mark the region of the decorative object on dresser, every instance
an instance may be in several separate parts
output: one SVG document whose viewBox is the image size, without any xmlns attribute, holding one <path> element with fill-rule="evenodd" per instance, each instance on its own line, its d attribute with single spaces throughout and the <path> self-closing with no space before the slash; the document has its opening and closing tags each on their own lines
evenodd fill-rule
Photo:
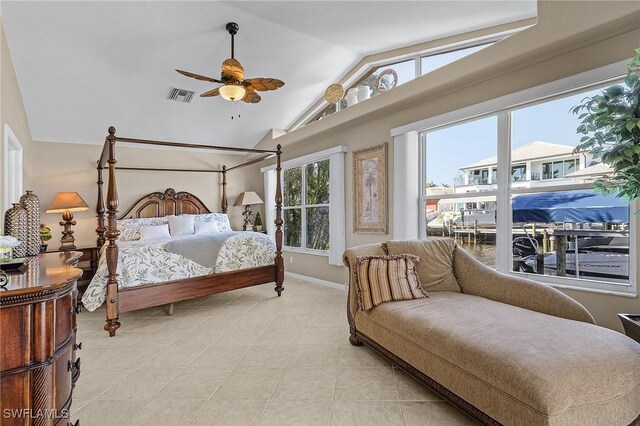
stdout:
<svg viewBox="0 0 640 426">
<path fill-rule="evenodd" d="M 345 90 L 343 86 L 339 84 L 335 83 L 328 86 L 325 92 L 324 98 L 328 102 L 332 104 L 336 104 L 342 100 L 345 94 Z"/>
<path fill-rule="evenodd" d="M 260 214 L 260 212 L 257 212 L 256 215 L 254 222 L 253 230 L 256 231 L 261 232 L 262 230 L 262 224 L 263 226 L 262 220 Z"/>
<path fill-rule="evenodd" d="M 250 219 L 253 214 L 250 207 L 252 205 L 259 204 L 263 204 L 263 202 L 259 196 L 253 191 L 249 191 L 240 193 L 234 205 L 235 206 L 245 206 L 245 211 L 243 212 L 244 220 L 243 230 L 247 230 L 252 228 L 251 220 Z"/>
<path fill-rule="evenodd" d="M 386 170 L 387 166 L 387 143 L 378 145 L 353 152 L 353 211 L 354 233 L 387 234 Z"/>
<path fill-rule="evenodd" d="M 27 214 L 25 209 L 18 203 L 13 203 L 11 208 L 5 213 L 4 225 L 4 229 L 5 234 L 15 237 L 21 243 L 18 245 L 13 247 L 12 257 L 20 258 L 26 256 L 27 251 L 27 247 L 26 243 L 27 239 Z"/>
<path fill-rule="evenodd" d="M 275 282 L 275 290 L 279 297 L 284 290 L 284 259 L 282 253 L 283 238 L 281 145 L 277 145 L 276 150 L 254 149 L 150 140 L 116 136 L 115 127 L 110 127 L 97 166 L 98 198 L 96 208 L 98 225 L 96 230 L 98 248 L 107 243 L 104 255 L 107 268 L 105 299 L 106 303 L 106 323 L 104 329 L 113 337 L 120 326 L 119 313 L 155 306 L 171 304 L 175 302 L 261 284 Z M 226 176 L 229 171 L 248 166 L 274 157 L 276 162 L 275 219 L 275 257 L 273 264 L 225 272 L 161 282 L 130 288 L 119 288 L 118 267 L 118 238 L 120 234 L 117 223 L 117 215 L 119 204 L 116 180 L 116 170 L 147 170 L 177 172 L 220 173 L 222 177 L 222 213 L 227 214 Z M 117 162 L 115 152 L 117 142 L 206 150 L 244 152 L 258 155 L 253 158 L 229 168 L 224 165 L 218 170 L 135 167 L 116 167 Z M 143 218 L 188 213 L 211 213 L 195 195 L 185 192 L 177 193 L 171 188 L 164 193 L 154 193 L 145 195 L 124 214 L 122 218 L 132 217 Z M 106 203 L 103 195 L 103 172 L 108 169 Z"/>
<path fill-rule="evenodd" d="M 13 248 L 18 246 L 18 245 L 22 244 L 18 239 L 12 236 L 9 235 L 5 236 L 0 236 L 0 263 L 8 261 L 13 258 L 12 254 Z"/>
<path fill-rule="evenodd" d="M 80 212 L 88 210 L 90 208 L 77 192 L 58 192 L 54 198 L 50 206 L 46 211 L 46 213 L 63 213 L 62 220 L 59 224 L 63 227 L 60 250 L 71 250 L 76 249 L 75 243 L 75 239 L 73 236 L 74 231 L 70 228 L 77 223 L 75 222 L 73 212 Z"/>
<path fill-rule="evenodd" d="M 77 303 L 76 281 L 82 272 L 73 266 L 82 253 L 68 251 L 63 253 L 48 253 L 28 258 L 26 272 L 8 273 L 8 283 L 0 294 L 0 342 L 2 349 L 0 353 L 0 413 L 3 413 L 2 426 L 71 424 L 70 418 L 73 388 L 80 375 L 80 360 L 76 354 L 82 343 L 76 343 L 76 314 L 80 312 Z"/>
<path fill-rule="evenodd" d="M 39 229 L 39 235 L 41 244 L 40 247 L 40 252 L 44 252 L 46 251 L 48 246 L 47 241 L 52 240 L 51 229 L 47 227 L 45 223 L 41 223 Z"/>
<path fill-rule="evenodd" d="M 243 66 L 234 58 L 234 38 L 239 29 L 238 23 L 230 22 L 226 24 L 226 29 L 231 36 L 231 58 L 225 60 L 222 64 L 222 69 L 221 78 L 217 79 L 196 74 L 189 72 L 175 69 L 177 72 L 188 77 L 203 81 L 207 81 L 222 84 L 222 86 L 215 88 L 201 94 L 200 97 L 211 97 L 221 95 L 225 100 L 234 101 L 242 100 L 246 103 L 256 103 L 260 102 L 261 98 L 255 91 L 263 91 L 276 90 L 284 85 L 283 81 L 272 78 L 257 78 L 245 79 Z"/>
<path fill-rule="evenodd" d="M 27 236 L 26 243 L 26 256 L 34 256 L 40 253 L 40 247 L 41 243 L 39 231 L 40 219 L 40 205 L 38 197 L 32 192 L 34 191 L 27 190 L 25 194 L 20 197 L 20 205 L 25 209 L 26 213 Z"/>
<path fill-rule="evenodd" d="M 74 252 L 79 252 L 81 255 L 74 266 L 82 271 L 82 275 L 77 279 L 78 296 L 79 300 L 81 298 L 87 286 L 88 286 L 96 272 L 98 266 L 99 254 L 99 248 L 95 246 L 90 246 L 86 247 L 80 247 L 75 249 Z M 48 251 L 51 253 L 64 253 L 66 250 L 56 250 Z"/>
</svg>

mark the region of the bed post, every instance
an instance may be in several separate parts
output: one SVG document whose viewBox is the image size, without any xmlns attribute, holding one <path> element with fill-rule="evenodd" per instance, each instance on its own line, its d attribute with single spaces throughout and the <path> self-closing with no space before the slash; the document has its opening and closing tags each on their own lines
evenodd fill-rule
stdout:
<svg viewBox="0 0 640 426">
<path fill-rule="evenodd" d="M 228 204 L 226 188 L 227 184 L 226 175 L 227 171 L 226 169 L 226 165 L 222 165 L 222 202 L 221 206 L 222 210 L 222 213 L 226 214 L 228 209 Z"/>
<path fill-rule="evenodd" d="M 109 136 L 107 136 L 108 148 L 108 167 L 109 173 L 108 180 L 107 203 L 107 229 L 106 236 L 108 243 L 106 251 L 106 256 L 108 271 L 108 275 L 106 295 L 106 322 L 104 329 L 108 332 L 110 337 L 115 336 L 116 331 L 121 325 L 118 320 L 119 311 L 118 306 L 118 288 L 117 271 L 118 249 L 116 241 L 120 233 L 117 228 L 116 216 L 119 203 L 116 184 L 115 170 L 115 166 L 117 162 L 115 158 L 116 129 L 113 126 L 108 128 Z"/>
<path fill-rule="evenodd" d="M 279 297 L 284 289 L 283 283 L 284 281 L 284 262 L 282 254 L 283 239 L 282 224 L 283 226 L 282 213 L 282 200 L 281 157 L 282 152 L 280 143 L 277 145 L 276 174 L 276 192 L 275 196 L 276 212 L 276 218 L 274 222 L 276 226 L 275 238 L 276 240 L 276 283 L 275 290 Z"/>
<path fill-rule="evenodd" d="M 99 159 L 97 168 L 98 172 L 98 179 L 97 183 L 98 187 L 98 197 L 96 209 L 98 226 L 97 225 L 96 231 L 98 236 L 97 239 L 97 246 L 99 250 L 105 242 L 105 233 L 106 229 L 105 224 L 105 208 L 103 194 L 103 183 L 102 165 Z"/>
</svg>

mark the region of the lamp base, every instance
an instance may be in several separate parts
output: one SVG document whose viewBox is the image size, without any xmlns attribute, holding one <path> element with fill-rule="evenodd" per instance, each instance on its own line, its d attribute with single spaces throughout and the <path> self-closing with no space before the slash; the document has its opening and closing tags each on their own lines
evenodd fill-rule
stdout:
<svg viewBox="0 0 640 426">
<path fill-rule="evenodd" d="M 73 211 L 68 210 L 63 213 L 62 219 L 59 223 L 63 228 L 62 234 L 61 243 L 59 250 L 63 251 L 72 250 L 76 249 L 75 243 L 75 239 L 73 236 L 74 231 L 70 228 L 77 223 L 74 219 Z"/>
<path fill-rule="evenodd" d="M 250 204 L 245 206 L 245 211 L 243 212 L 244 220 L 243 231 L 246 231 L 252 229 L 252 225 L 250 219 L 250 218 L 253 214 L 253 213 L 250 208 Z"/>
</svg>

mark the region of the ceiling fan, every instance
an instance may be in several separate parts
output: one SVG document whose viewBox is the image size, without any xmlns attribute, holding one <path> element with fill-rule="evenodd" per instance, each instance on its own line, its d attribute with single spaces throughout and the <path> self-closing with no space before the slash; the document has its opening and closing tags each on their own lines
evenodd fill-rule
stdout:
<svg viewBox="0 0 640 426">
<path fill-rule="evenodd" d="M 225 100 L 236 101 L 241 100 L 247 103 L 256 103 L 260 102 L 261 98 L 255 91 L 264 91 L 275 90 L 283 86 L 284 82 L 278 79 L 270 78 L 255 78 L 245 79 L 243 66 L 234 57 L 234 36 L 238 33 L 239 27 L 237 23 L 231 22 L 226 24 L 226 29 L 231 36 L 231 58 L 226 60 L 222 63 L 220 80 L 213 78 L 177 69 L 175 70 L 181 74 L 199 80 L 222 84 L 222 86 L 212 89 L 201 94 L 200 97 L 209 97 L 221 95 Z"/>
</svg>

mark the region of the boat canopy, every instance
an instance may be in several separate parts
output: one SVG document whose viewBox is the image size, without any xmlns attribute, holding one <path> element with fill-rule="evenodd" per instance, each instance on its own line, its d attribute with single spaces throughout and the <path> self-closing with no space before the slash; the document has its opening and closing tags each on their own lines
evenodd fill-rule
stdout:
<svg viewBox="0 0 640 426">
<path fill-rule="evenodd" d="M 589 190 L 578 190 L 555 192 L 549 192 L 515 195 L 512 202 L 513 216 L 513 223 L 548 223 L 567 222 L 580 223 L 591 222 L 614 223 L 629 223 L 629 204 L 625 200 L 612 195 L 608 197 L 589 188 Z"/>
</svg>

